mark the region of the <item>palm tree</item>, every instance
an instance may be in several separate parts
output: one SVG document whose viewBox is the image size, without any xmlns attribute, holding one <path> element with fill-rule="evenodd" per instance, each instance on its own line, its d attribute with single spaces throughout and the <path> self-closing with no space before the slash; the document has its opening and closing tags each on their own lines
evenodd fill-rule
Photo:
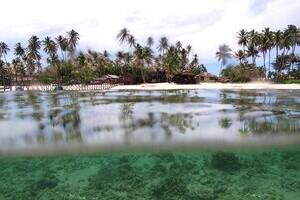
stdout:
<svg viewBox="0 0 300 200">
<path fill-rule="evenodd" d="M 20 71 L 19 69 L 20 63 L 20 59 L 18 58 L 14 59 L 12 59 L 11 63 L 13 72 L 15 76 L 15 81 L 17 84 L 18 79 L 18 75 Z"/>
<path fill-rule="evenodd" d="M 161 51 L 163 55 L 164 53 L 168 48 L 170 46 L 168 45 L 168 41 L 167 37 L 161 37 L 160 41 L 159 39 L 159 44 L 158 49 L 160 53 Z"/>
<path fill-rule="evenodd" d="M 222 69 L 227 63 L 229 58 L 230 60 L 232 55 L 231 52 L 232 50 L 231 49 L 228 45 L 224 44 L 222 45 L 220 45 L 217 52 L 216 51 L 216 56 L 219 62 L 221 62 L 220 71 L 220 75 L 222 71 Z"/>
<path fill-rule="evenodd" d="M 56 43 L 51 38 L 47 36 L 42 43 L 44 47 L 44 49 L 43 49 L 49 56 L 54 55 L 58 54 L 57 53 L 57 48 L 58 48 Z"/>
<path fill-rule="evenodd" d="M 266 28 L 262 31 L 264 40 L 264 45 L 269 53 L 269 57 L 268 70 L 270 73 L 271 59 L 271 51 L 274 45 L 274 39 L 272 38 L 274 38 L 273 34 L 274 35 L 272 31 L 270 31 L 270 28 Z"/>
<path fill-rule="evenodd" d="M 119 50 L 116 54 L 116 60 L 117 58 L 118 62 L 122 62 L 122 61 L 124 58 L 124 52 L 120 51 Z"/>
<path fill-rule="evenodd" d="M 259 52 L 257 48 L 253 43 L 251 46 L 250 44 L 247 48 L 246 53 L 247 51 L 247 56 L 250 57 L 252 57 L 252 64 L 255 65 L 256 65 L 256 57 L 259 57 Z"/>
<path fill-rule="evenodd" d="M 39 74 L 41 71 L 41 66 L 40 59 L 41 61 L 41 56 L 39 51 L 41 47 L 41 42 L 37 36 L 33 36 L 29 39 L 28 44 L 27 50 L 28 52 L 28 58 L 32 60 L 33 64 L 33 65 L 37 67 Z"/>
<path fill-rule="evenodd" d="M 190 64 L 190 68 L 192 68 L 199 67 L 199 63 L 198 56 L 196 53 L 194 56 L 193 54 L 193 58 Z"/>
<path fill-rule="evenodd" d="M 189 61 L 187 51 L 186 49 L 182 48 L 180 51 L 179 49 L 180 64 L 181 62 L 180 66 L 183 70 L 184 69 L 186 68 Z"/>
<path fill-rule="evenodd" d="M 48 63 L 56 68 L 56 72 L 60 82 L 60 79 L 61 71 L 58 57 L 57 52 L 58 46 L 55 42 L 55 41 L 51 39 L 51 38 L 47 36 L 42 42 L 44 49 L 43 49 L 48 55 L 47 61 Z"/>
<path fill-rule="evenodd" d="M 30 57 L 29 56 L 26 60 L 26 68 L 27 72 L 29 75 L 33 75 L 34 72 L 36 68 L 35 65 L 34 60 Z"/>
<path fill-rule="evenodd" d="M 283 56 L 287 55 L 292 45 L 292 40 L 291 35 L 288 29 L 285 29 L 283 33 L 281 42 L 280 47 L 280 49 L 283 49 L 282 56 Z"/>
<path fill-rule="evenodd" d="M 130 35 L 127 42 L 128 42 L 128 44 L 130 48 L 135 47 L 136 47 L 136 41 L 134 37 L 135 36 Z"/>
<path fill-rule="evenodd" d="M 124 44 L 126 41 L 127 43 L 130 37 L 129 30 L 126 28 L 122 28 L 124 29 L 121 29 L 119 33 L 117 35 L 117 39 L 119 40 L 120 44 Z"/>
<path fill-rule="evenodd" d="M 182 46 L 182 44 L 179 40 L 178 43 L 177 41 L 175 45 L 177 49 L 181 50 Z"/>
<path fill-rule="evenodd" d="M 192 51 L 192 46 L 191 45 L 187 45 L 186 48 L 188 57 L 190 60 L 190 55 Z"/>
<path fill-rule="evenodd" d="M 153 56 L 151 48 L 147 47 L 143 47 L 138 44 L 137 43 L 134 53 L 134 57 L 133 61 L 136 67 L 138 67 L 140 69 L 142 77 L 144 83 L 146 82 L 145 78 L 144 69 L 145 66 L 149 66 L 151 65 Z"/>
<path fill-rule="evenodd" d="M 23 58 L 21 57 L 25 56 L 25 50 L 22 46 L 20 42 L 18 42 L 15 46 L 14 50 L 14 54 L 18 57 Z"/>
<path fill-rule="evenodd" d="M 300 45 L 300 28 L 298 28 L 297 33 L 296 42 L 299 47 Z"/>
<path fill-rule="evenodd" d="M 274 38 L 274 43 L 276 50 L 276 59 L 277 61 L 279 48 L 281 46 L 283 34 L 279 29 L 278 32 L 277 30 L 274 34 L 274 36 L 273 40 Z"/>
<path fill-rule="evenodd" d="M 244 50 L 239 50 L 234 53 L 235 58 L 237 58 L 239 60 L 240 64 L 240 66 L 243 62 L 243 60 L 244 62 L 246 58 L 246 54 Z"/>
<path fill-rule="evenodd" d="M 123 58 L 125 66 L 128 66 L 132 59 L 132 55 L 128 52 L 126 52 L 123 54 Z"/>
<path fill-rule="evenodd" d="M 288 25 L 287 30 L 286 28 L 283 34 L 282 46 L 284 50 L 283 56 L 284 55 L 288 55 L 289 50 L 291 49 L 291 55 L 293 58 L 298 41 L 298 28 L 294 25 Z M 294 64 L 292 61 L 291 63 L 291 67 L 293 70 L 293 66 Z M 282 61 L 285 62 L 285 58 L 287 57 L 283 57 Z"/>
<path fill-rule="evenodd" d="M 61 51 L 62 59 L 65 60 L 66 58 L 66 53 L 68 46 L 68 42 L 67 38 L 66 38 L 61 35 L 59 35 L 56 39 L 57 42 L 59 46 Z"/>
<path fill-rule="evenodd" d="M 145 63 L 146 66 L 149 67 L 152 65 L 153 59 L 153 52 L 150 47 L 144 47 L 143 50 L 143 56 Z"/>
<path fill-rule="evenodd" d="M 248 43 L 248 34 L 246 30 L 242 29 L 238 32 L 238 38 L 237 36 L 238 40 L 238 44 L 243 47 L 244 51 Z"/>
<path fill-rule="evenodd" d="M 163 59 L 162 65 L 164 68 L 166 72 L 168 83 L 170 80 L 170 75 L 178 71 L 179 68 L 183 66 L 181 66 L 182 62 L 180 52 L 175 46 L 171 45 L 167 50 L 165 54 L 162 57 L 162 61 Z"/>
<path fill-rule="evenodd" d="M 23 78 L 26 74 L 25 64 L 26 60 L 25 50 L 22 46 L 20 42 L 18 42 L 15 46 L 14 51 L 14 55 L 17 56 L 16 60 L 18 64 L 18 70 L 21 76 L 21 81 L 23 86 Z"/>
<path fill-rule="evenodd" d="M 5 62 L 7 62 L 6 57 L 7 54 L 10 49 L 6 43 L 2 42 L 0 42 L 0 59 L 1 61 L 2 57 L 4 58 Z"/>
<path fill-rule="evenodd" d="M 292 52 L 290 53 L 294 54 L 295 53 L 296 45 L 297 47 L 297 42 L 298 30 L 297 26 L 293 25 L 288 25 L 287 31 L 288 30 L 290 36 Z"/>
<path fill-rule="evenodd" d="M 191 45 L 187 45 L 186 49 L 188 54 L 191 53 L 192 50 L 192 46 Z"/>
<path fill-rule="evenodd" d="M 109 58 L 109 54 L 107 50 L 105 50 L 103 51 L 103 55 L 105 58 Z"/>
<path fill-rule="evenodd" d="M 265 61 L 266 59 L 266 55 L 269 48 L 269 42 L 268 37 L 264 34 L 260 34 L 259 45 L 259 50 L 262 52 L 263 56 L 263 66 L 266 71 Z"/>
<path fill-rule="evenodd" d="M 79 33 L 72 29 L 71 31 L 67 32 L 68 36 L 68 45 L 67 49 L 69 52 L 71 57 L 73 57 L 77 45 L 79 40 L 80 40 L 79 35 Z"/>
<path fill-rule="evenodd" d="M 147 46 L 151 48 L 154 43 L 154 40 L 151 36 L 147 38 Z"/>
</svg>

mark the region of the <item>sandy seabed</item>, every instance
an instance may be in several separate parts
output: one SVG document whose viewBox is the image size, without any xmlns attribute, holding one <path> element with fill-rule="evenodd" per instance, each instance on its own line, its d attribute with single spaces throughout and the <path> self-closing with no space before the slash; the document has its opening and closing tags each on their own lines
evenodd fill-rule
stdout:
<svg viewBox="0 0 300 200">
<path fill-rule="evenodd" d="M 114 90 L 166 90 L 187 89 L 290 89 L 300 89 L 300 84 L 274 84 L 266 82 L 253 82 L 251 83 L 209 83 L 191 84 L 187 84 L 183 85 L 171 83 L 151 83 L 136 85 L 120 85 L 113 88 L 111 89 Z"/>
</svg>

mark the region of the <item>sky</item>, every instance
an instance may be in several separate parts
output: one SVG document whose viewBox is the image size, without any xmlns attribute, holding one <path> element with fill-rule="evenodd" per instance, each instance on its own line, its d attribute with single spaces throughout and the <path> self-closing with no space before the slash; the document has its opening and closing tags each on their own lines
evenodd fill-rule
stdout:
<svg viewBox="0 0 300 200">
<path fill-rule="evenodd" d="M 174 43 L 179 40 L 185 45 L 192 45 L 194 54 L 198 54 L 200 62 L 206 65 L 209 72 L 218 73 L 219 65 L 215 57 L 215 53 L 219 45 L 226 43 L 234 50 L 238 49 L 236 37 L 239 30 L 243 28 L 249 30 L 254 29 L 259 30 L 269 26 L 272 30 L 283 29 L 289 24 L 300 25 L 300 0 L 294 0 L 21 0 L 1 0 L 0 41 L 4 41 L 12 48 L 17 41 L 25 44 L 31 35 L 36 35 L 41 38 L 48 36 L 55 37 L 72 29 L 76 30 L 80 35 L 79 49 L 84 51 L 88 48 L 99 51 L 107 50 L 113 53 L 122 48 L 116 39 L 116 35 L 122 28 L 127 27 L 139 43 L 143 44 L 148 36 L 154 37 L 156 41 L 163 36 L 168 37 L 170 42 Z"/>
</svg>

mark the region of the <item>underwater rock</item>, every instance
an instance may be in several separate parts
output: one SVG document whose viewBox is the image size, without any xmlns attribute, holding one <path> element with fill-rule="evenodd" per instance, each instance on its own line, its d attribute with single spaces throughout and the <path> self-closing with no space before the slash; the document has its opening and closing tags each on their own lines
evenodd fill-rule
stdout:
<svg viewBox="0 0 300 200">
<path fill-rule="evenodd" d="M 167 200 L 180 199 L 184 199 L 188 192 L 186 183 L 184 181 L 182 178 L 178 177 L 166 176 L 168 177 L 163 178 L 159 183 L 152 188 L 151 193 L 152 199 L 162 199 Z"/>
<path fill-rule="evenodd" d="M 57 177 L 55 176 L 47 176 L 38 180 L 30 185 L 24 190 L 26 191 L 25 193 L 30 196 L 37 196 L 38 193 L 47 189 L 49 190 L 50 189 L 54 188 L 58 185 L 59 181 Z"/>
<path fill-rule="evenodd" d="M 225 171 L 236 171 L 240 169 L 241 165 L 239 159 L 234 153 L 230 152 L 217 152 L 213 154 L 211 160 L 211 165 L 213 168 Z"/>
</svg>

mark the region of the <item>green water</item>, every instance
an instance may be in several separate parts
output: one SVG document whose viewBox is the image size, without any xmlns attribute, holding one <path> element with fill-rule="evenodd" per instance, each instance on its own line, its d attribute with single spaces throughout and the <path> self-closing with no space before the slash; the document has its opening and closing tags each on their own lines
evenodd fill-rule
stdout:
<svg viewBox="0 0 300 200">
<path fill-rule="evenodd" d="M 13 158 L 0 158 L 0 199 L 31 199 L 68 199 L 72 200 L 89 199 L 198 199 L 208 200 L 221 199 L 227 200 L 238 199 L 260 199 L 264 200 L 287 199 L 295 200 L 300 198 L 300 149 L 284 150 L 271 150 L 233 151 L 187 152 L 167 152 L 161 153 L 157 152 L 123 153 L 112 154 L 53 157 Z"/>
<path fill-rule="evenodd" d="M 177 90 L 175 91 L 159 91 L 63 92 L 20 92 L 0 93 L 0 200 L 45 200 L 51 199 L 55 200 L 132 199 L 157 199 L 161 200 L 176 199 L 222 200 L 249 199 L 274 200 L 279 199 L 296 200 L 300 198 L 300 90 Z"/>
</svg>

